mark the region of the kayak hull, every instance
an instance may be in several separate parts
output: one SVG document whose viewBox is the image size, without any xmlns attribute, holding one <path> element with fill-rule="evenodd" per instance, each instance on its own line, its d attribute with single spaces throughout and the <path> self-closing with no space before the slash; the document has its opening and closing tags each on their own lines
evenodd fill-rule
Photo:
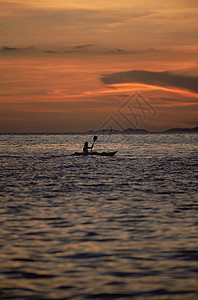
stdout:
<svg viewBox="0 0 198 300">
<path fill-rule="evenodd" d="M 73 156 L 86 156 L 90 155 L 95 156 L 114 156 L 117 152 L 118 151 L 114 151 L 112 152 L 100 152 L 102 153 L 96 152 L 90 152 L 86 155 L 82 152 L 76 152 L 70 155 Z"/>
</svg>

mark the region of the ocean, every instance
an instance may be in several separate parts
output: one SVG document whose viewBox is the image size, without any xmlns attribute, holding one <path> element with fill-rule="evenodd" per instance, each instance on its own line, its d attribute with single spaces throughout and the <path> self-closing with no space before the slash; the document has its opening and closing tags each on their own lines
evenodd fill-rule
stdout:
<svg viewBox="0 0 198 300">
<path fill-rule="evenodd" d="M 198 134 L 114 134 L 110 135 L 99 134 L 94 149 L 98 151 L 119 151 L 114 157 L 86 156 L 75 157 L 69 155 L 76 151 L 81 151 L 85 141 L 92 142 L 93 136 L 89 134 L 19 134 L 0 135 L 0 166 L 1 170 L 0 213 L 1 228 L 0 233 L 0 299 L 103 299 L 194 300 L 198 298 L 198 149 Z"/>
</svg>

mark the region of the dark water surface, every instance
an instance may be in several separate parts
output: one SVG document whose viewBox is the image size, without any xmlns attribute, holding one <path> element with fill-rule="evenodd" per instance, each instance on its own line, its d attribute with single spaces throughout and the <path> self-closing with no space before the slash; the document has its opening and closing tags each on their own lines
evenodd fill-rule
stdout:
<svg viewBox="0 0 198 300">
<path fill-rule="evenodd" d="M 194 300 L 198 298 L 198 194 L 197 151 L 198 135 L 183 135 L 147 134 L 145 135 L 123 135 L 99 136 L 96 149 L 100 151 L 107 150 L 119 150 L 115 157 L 72 157 L 67 155 L 81 149 L 85 140 L 92 141 L 92 137 L 83 135 L 0 135 L 1 191 L 0 221 L 1 225 L 0 238 L 0 299 L 134 299 L 179 300 L 190 299 Z"/>
</svg>

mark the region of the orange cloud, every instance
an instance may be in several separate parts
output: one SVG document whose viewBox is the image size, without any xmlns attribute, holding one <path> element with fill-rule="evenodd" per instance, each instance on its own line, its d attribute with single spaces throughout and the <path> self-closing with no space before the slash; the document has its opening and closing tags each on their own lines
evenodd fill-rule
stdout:
<svg viewBox="0 0 198 300">
<path fill-rule="evenodd" d="M 191 92 L 196 93 L 198 94 L 198 77 L 195 76 L 175 74 L 165 71 L 161 72 L 157 72 L 141 70 L 133 70 L 135 71 L 118 72 L 103 76 L 101 79 L 102 82 L 106 84 L 127 83 L 139 83 L 146 84 L 152 86 L 156 86 L 164 88 L 173 89 L 187 90 Z"/>
<path fill-rule="evenodd" d="M 43 50 L 28 49 L 1 51 L 2 61 L 0 108 L 1 132 L 26 131 L 47 131 L 54 132 L 77 131 L 95 129 L 111 115 L 117 112 L 119 108 L 128 97 L 137 91 L 156 109 L 158 113 L 154 120 L 148 120 L 142 124 L 142 128 L 149 129 L 165 129 L 172 126 L 177 127 L 182 124 L 186 127 L 196 125 L 197 93 L 177 87 L 164 86 L 135 82 L 112 83 L 105 86 L 100 80 L 101 74 L 113 74 L 122 70 L 127 70 L 137 68 L 148 70 L 152 69 L 156 72 L 162 72 L 166 66 L 167 69 L 175 68 L 174 73 L 184 72 L 189 75 L 196 74 L 195 54 L 189 55 L 189 50 L 175 49 L 151 50 L 147 49 L 118 51 L 108 48 L 93 46 L 77 48 L 72 46 L 65 47 L 56 53 L 47 53 Z"/>
</svg>

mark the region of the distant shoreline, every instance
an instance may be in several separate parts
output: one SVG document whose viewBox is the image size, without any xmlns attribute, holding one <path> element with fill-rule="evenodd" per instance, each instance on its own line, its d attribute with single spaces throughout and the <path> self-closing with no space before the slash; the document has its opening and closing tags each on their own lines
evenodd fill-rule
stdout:
<svg viewBox="0 0 198 300">
<path fill-rule="evenodd" d="M 198 125 L 197 127 L 189 128 L 173 128 L 163 131 L 149 131 L 142 129 L 135 129 L 129 128 L 121 131 L 112 129 L 104 129 L 97 131 L 91 130 L 83 132 L 22 132 L 0 133 L 0 135 L 70 135 L 77 134 L 75 135 L 92 134 L 109 134 L 107 135 L 114 134 L 171 134 L 190 133 L 198 133 Z"/>
</svg>

